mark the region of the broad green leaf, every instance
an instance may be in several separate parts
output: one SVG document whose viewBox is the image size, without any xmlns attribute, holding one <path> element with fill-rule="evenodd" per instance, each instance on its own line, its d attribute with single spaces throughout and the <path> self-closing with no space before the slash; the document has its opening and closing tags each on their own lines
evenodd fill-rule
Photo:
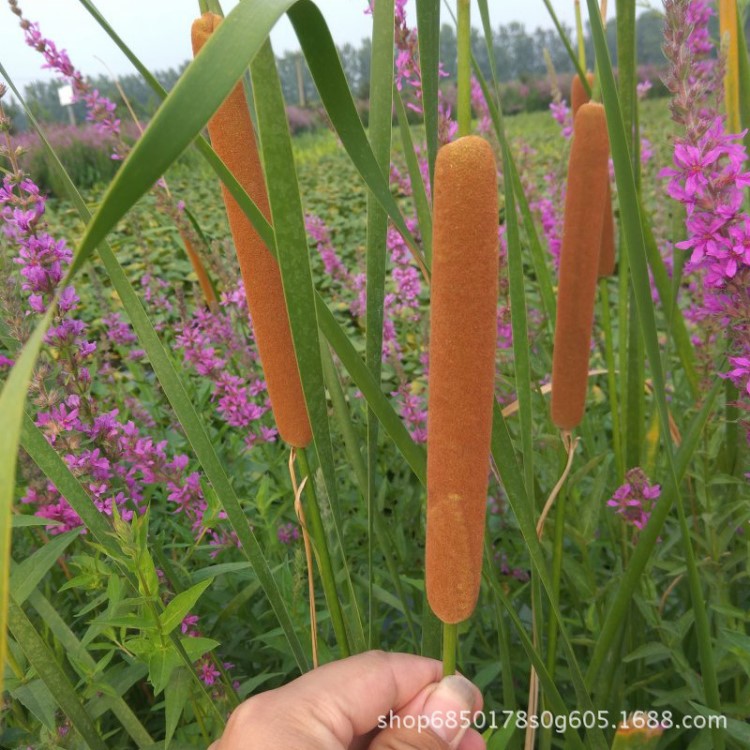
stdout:
<svg viewBox="0 0 750 750">
<path fill-rule="evenodd" d="M 166 687 L 169 683 L 174 671 L 180 667 L 181 661 L 180 655 L 171 643 L 166 643 L 160 647 L 158 647 L 148 655 L 148 662 L 149 678 L 154 690 L 154 694 L 158 696 Z"/>
<path fill-rule="evenodd" d="M 5 663 L 7 644 L 9 585 L 12 527 L 11 518 L 16 482 L 16 466 L 24 405 L 35 362 L 45 333 L 51 322 L 54 306 L 50 308 L 25 345 L 11 370 L 0 394 L 0 424 L 4 425 L 0 432 L 0 665 Z M 3 689 L 4 669 L 0 669 L 0 695 Z M 7 79 L 4 72 L 0 69 L 0 73 Z"/>
<path fill-rule="evenodd" d="M 209 578 L 194 585 L 188 589 L 176 595 L 169 603 L 159 617 L 160 622 L 163 633 L 167 634 L 179 626 L 204 592 L 213 582 L 214 578 Z"/>
<path fill-rule="evenodd" d="M 219 642 L 213 639 L 202 637 L 181 637 L 180 641 L 192 662 L 221 645 Z"/>
</svg>

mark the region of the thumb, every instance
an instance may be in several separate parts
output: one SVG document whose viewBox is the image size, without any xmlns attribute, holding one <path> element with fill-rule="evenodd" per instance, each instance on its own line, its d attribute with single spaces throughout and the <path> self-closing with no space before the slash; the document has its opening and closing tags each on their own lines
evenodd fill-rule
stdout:
<svg viewBox="0 0 750 750">
<path fill-rule="evenodd" d="M 479 707 L 478 691 L 467 679 L 459 675 L 451 675 L 427 688 L 419 698 L 404 713 L 387 716 L 388 726 L 376 736 L 370 746 L 370 750 L 453 750 L 458 747 L 472 721 L 475 710 Z"/>
</svg>

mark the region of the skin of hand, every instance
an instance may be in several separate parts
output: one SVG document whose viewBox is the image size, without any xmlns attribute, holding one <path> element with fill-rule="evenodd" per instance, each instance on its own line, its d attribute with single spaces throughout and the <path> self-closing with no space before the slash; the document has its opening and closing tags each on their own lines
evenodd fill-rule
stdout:
<svg viewBox="0 0 750 750">
<path fill-rule="evenodd" d="M 464 677 L 458 675 L 442 678 L 442 662 L 414 655 L 371 651 L 320 667 L 279 688 L 252 697 L 239 706 L 230 717 L 223 735 L 209 750 L 288 750 L 437 750 L 484 750 L 486 746 L 480 734 L 467 726 L 474 714 L 482 709 L 482 698 L 478 689 Z"/>
</svg>

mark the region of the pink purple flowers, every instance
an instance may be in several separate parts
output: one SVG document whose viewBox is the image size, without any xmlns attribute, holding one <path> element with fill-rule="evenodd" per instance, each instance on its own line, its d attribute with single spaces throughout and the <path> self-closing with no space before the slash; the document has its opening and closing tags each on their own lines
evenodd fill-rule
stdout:
<svg viewBox="0 0 750 750">
<path fill-rule="evenodd" d="M 727 332 L 730 363 L 735 366 L 723 375 L 734 383 L 745 399 L 741 402 L 745 409 L 749 408 L 750 374 L 746 365 L 750 352 L 750 217 L 743 211 L 744 191 L 750 184 L 750 172 L 746 171 L 747 153 L 741 141 L 744 134 L 725 133 L 725 119 L 717 110 L 721 89 L 721 65 L 711 59 L 712 46 L 707 25 L 713 11 L 707 0 L 666 0 L 665 51 L 671 66 L 665 82 L 673 96 L 671 107 L 674 120 L 684 127 L 684 134 L 675 140 L 673 168 L 663 170 L 662 175 L 669 178 L 667 193 L 685 206 L 687 239 L 676 244 L 678 248 L 690 251 L 689 268 L 701 278 L 707 289 L 703 299 L 704 311 L 702 317 L 713 317 Z"/>
<path fill-rule="evenodd" d="M 626 482 L 618 488 L 607 503 L 609 507 L 616 508 L 615 512 L 623 518 L 625 522 L 639 530 L 643 530 L 648 522 L 653 504 L 659 497 L 661 493 L 661 486 L 650 484 L 643 469 L 637 467 L 628 471 L 625 477 Z"/>
</svg>

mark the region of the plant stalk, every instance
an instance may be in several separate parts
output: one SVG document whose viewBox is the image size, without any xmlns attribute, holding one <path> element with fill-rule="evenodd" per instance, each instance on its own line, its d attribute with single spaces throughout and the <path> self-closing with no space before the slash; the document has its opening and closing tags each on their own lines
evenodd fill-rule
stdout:
<svg viewBox="0 0 750 750">
<path fill-rule="evenodd" d="M 311 532 L 313 546 L 320 574 L 322 584 L 336 638 L 342 657 L 349 656 L 351 652 L 343 615 L 337 591 L 326 535 L 314 486 L 314 479 L 311 473 L 305 449 L 298 449 L 297 456 L 302 482 L 307 478 L 304 491 L 306 500 L 304 508 Z"/>
</svg>

